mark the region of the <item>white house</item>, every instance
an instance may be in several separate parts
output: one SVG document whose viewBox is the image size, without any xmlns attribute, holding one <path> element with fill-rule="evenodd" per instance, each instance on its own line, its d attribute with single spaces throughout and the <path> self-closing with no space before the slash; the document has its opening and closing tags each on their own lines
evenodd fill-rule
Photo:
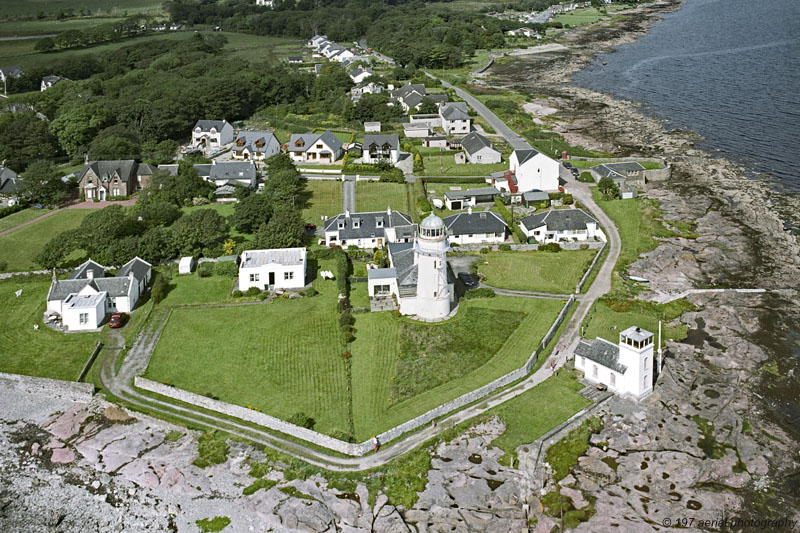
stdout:
<svg viewBox="0 0 800 533">
<path fill-rule="evenodd" d="M 369 66 L 364 68 L 358 68 L 349 73 L 349 76 L 354 84 L 359 84 L 374 74 L 373 70 Z"/>
<path fill-rule="evenodd" d="M 266 131 L 240 131 L 235 139 L 231 155 L 233 159 L 259 161 L 263 161 L 272 156 L 276 155 L 280 152 L 281 146 L 279 142 L 272 132 Z"/>
<path fill-rule="evenodd" d="M 556 191 L 559 187 L 560 163 L 532 148 L 514 150 L 509 159 L 509 172 L 501 175 L 494 175 L 486 180 L 498 188 L 513 193 L 523 193 L 531 190 Z"/>
<path fill-rule="evenodd" d="M 536 214 L 523 218 L 518 225 L 528 238 L 542 244 L 556 242 L 585 241 L 591 239 L 604 241 L 607 240 L 596 219 L 581 209 L 552 209 L 542 213 Z"/>
<path fill-rule="evenodd" d="M 15 205 L 18 201 L 18 195 L 22 190 L 22 182 L 17 173 L 11 169 L 4 166 L 0 165 L 0 205 L 7 204 L 8 206 Z"/>
<path fill-rule="evenodd" d="M 192 146 L 207 151 L 217 150 L 232 142 L 234 138 L 234 130 L 232 125 L 225 120 L 198 120 L 192 132 Z"/>
<path fill-rule="evenodd" d="M 444 193 L 444 201 L 448 209 L 454 211 L 458 211 L 469 207 L 473 207 L 480 203 L 488 203 L 493 202 L 495 197 L 502 193 L 493 187 L 483 187 L 474 189 L 460 190 L 449 190 Z"/>
<path fill-rule="evenodd" d="M 307 266 L 307 252 L 304 247 L 292 248 L 256 250 L 249 250 L 242 253 L 239 267 L 238 290 L 245 291 L 253 286 L 261 290 L 288 289 L 302 289 L 305 285 Z"/>
<path fill-rule="evenodd" d="M 412 242 L 388 244 L 390 268 L 372 269 L 368 271 L 368 291 L 371 299 L 378 309 L 397 301 L 400 313 L 428 321 L 438 321 L 448 317 L 456 301 L 452 275 L 448 268 L 446 254 L 449 249 L 448 233 L 443 220 L 432 213 L 421 222 L 419 229 Z"/>
<path fill-rule="evenodd" d="M 266 7 L 270 7 L 270 8 L 274 7 L 274 0 L 256 0 L 256 5 Z"/>
<path fill-rule="evenodd" d="M 467 213 L 460 213 L 444 218 L 450 243 L 462 245 L 466 244 L 505 243 L 508 227 L 504 220 L 498 215 L 490 211 L 473 212 L 470 207 Z"/>
<path fill-rule="evenodd" d="M 369 164 L 373 164 L 382 161 L 387 161 L 394 165 L 399 161 L 399 156 L 400 146 L 398 134 L 365 134 L 363 142 L 363 149 L 362 158 L 364 163 Z"/>
<path fill-rule="evenodd" d="M 367 249 L 384 246 L 390 243 L 407 243 L 412 241 L 416 228 L 411 217 L 406 214 L 394 211 L 390 207 L 384 212 L 371 212 L 351 213 L 347 211 L 327 220 L 324 227 L 325 240 L 328 246 L 338 245 L 344 248 L 351 246 Z"/>
<path fill-rule="evenodd" d="M 581 340 L 575 351 L 575 368 L 583 371 L 586 379 L 592 382 L 605 384 L 611 392 L 621 395 L 626 395 L 639 399 L 652 392 L 654 371 L 654 352 L 653 333 L 634 326 L 627 329 L 620 333 L 618 345 L 598 337 L 590 343 Z"/>
<path fill-rule="evenodd" d="M 303 163 L 332 163 L 340 159 L 344 153 L 342 141 L 328 130 L 323 133 L 319 134 L 310 132 L 303 134 L 295 134 L 291 135 L 290 141 L 285 147 L 291 158 L 294 162 Z"/>
<path fill-rule="evenodd" d="M 40 89 L 42 92 L 54 85 L 63 81 L 69 81 L 67 78 L 59 76 L 54 75 L 52 76 L 47 76 L 43 77 L 41 82 Z"/>
<path fill-rule="evenodd" d="M 193 272 L 196 265 L 196 260 L 191 256 L 185 256 L 180 259 L 179 263 L 179 267 L 178 274 L 181 275 L 190 274 Z"/>
<path fill-rule="evenodd" d="M 403 123 L 403 132 L 405 137 L 412 138 L 423 138 L 428 137 L 432 134 L 432 130 L 427 124 L 421 123 Z"/>
<path fill-rule="evenodd" d="M 445 102 L 440 104 L 439 113 L 441 120 L 441 125 L 446 135 L 461 134 L 466 134 L 470 132 L 471 126 L 471 120 L 469 116 L 467 105 L 465 102 Z"/>
<path fill-rule="evenodd" d="M 135 307 L 151 280 L 152 268 L 150 264 L 137 257 L 122 266 L 115 277 L 106 278 L 104 267 L 90 259 L 81 265 L 65 280 L 58 280 L 54 275 L 47 297 L 47 311 L 61 315 L 62 324 L 70 330 L 88 330 L 97 329 L 103 322 L 108 313 L 121 312 L 130 313 Z"/>
<path fill-rule="evenodd" d="M 467 161 L 472 164 L 489 164 L 500 163 L 502 160 L 501 152 L 484 136 L 476 132 L 472 132 L 463 137 L 461 144 Z"/>
<path fill-rule="evenodd" d="M 370 133 L 380 133 L 381 129 L 381 122 L 364 122 L 364 128 L 365 132 Z"/>
<path fill-rule="evenodd" d="M 385 90 L 385 86 L 381 83 L 375 82 L 362 82 L 351 89 L 351 99 L 355 102 L 359 100 L 364 94 L 381 94 Z"/>
</svg>

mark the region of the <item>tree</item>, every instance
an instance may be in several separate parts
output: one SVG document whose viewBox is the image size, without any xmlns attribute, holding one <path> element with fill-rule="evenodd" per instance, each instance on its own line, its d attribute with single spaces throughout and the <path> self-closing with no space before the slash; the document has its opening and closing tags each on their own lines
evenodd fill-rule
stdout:
<svg viewBox="0 0 800 533">
<path fill-rule="evenodd" d="M 422 100 L 418 108 L 418 113 L 423 114 L 434 114 L 438 113 L 439 109 L 437 104 L 429 97 L 422 98 Z"/>
<path fill-rule="evenodd" d="M 413 172 L 422 172 L 424 169 L 424 164 L 423 159 L 420 153 L 416 152 L 414 155 L 413 168 Z"/>
<path fill-rule="evenodd" d="M 97 134 L 110 120 L 109 114 L 107 109 L 97 104 L 79 104 L 64 110 L 51 123 L 51 129 L 55 134 L 60 145 L 68 155 L 74 156 L 79 154 L 81 150 L 85 149 L 91 141 Z"/>
<path fill-rule="evenodd" d="M 46 269 L 50 269 L 59 267 L 70 252 L 76 248 L 76 243 L 78 240 L 78 229 L 61 232 L 49 240 L 47 244 L 39 253 L 35 259 L 36 263 Z"/>
<path fill-rule="evenodd" d="M 38 160 L 54 158 L 60 154 L 60 150 L 57 139 L 50 131 L 47 122 L 38 117 L 34 112 L 25 112 L 21 113 L 0 113 L 0 160 L 4 160 L 7 166 L 19 172 L 23 171 L 31 163 Z"/>
<path fill-rule="evenodd" d="M 47 205 L 58 205 L 68 197 L 72 184 L 61 181 L 61 174 L 50 161 L 41 160 L 32 163 L 22 175 L 22 187 L 20 194 L 25 200 L 31 203 L 39 203 Z"/>
<path fill-rule="evenodd" d="M 185 160 L 181 160 L 177 175 L 173 176 L 164 171 L 159 171 L 154 174 L 150 182 L 138 195 L 137 205 L 143 206 L 153 202 L 164 202 L 171 203 L 179 207 L 185 205 L 186 201 L 198 197 L 208 197 L 214 190 L 213 184 L 201 178 L 192 164 Z"/>
<path fill-rule="evenodd" d="M 226 219 L 213 209 L 199 209 L 183 216 L 172 227 L 172 233 L 175 245 L 179 253 L 185 255 L 197 255 L 216 256 L 222 252 L 222 244 L 230 233 Z"/>
<path fill-rule="evenodd" d="M 55 47 L 54 40 L 50 37 L 46 37 L 38 40 L 34 46 L 34 50 L 38 52 L 47 52 L 52 51 Z"/>
<path fill-rule="evenodd" d="M 272 214 L 272 197 L 266 194 L 255 194 L 243 199 L 234 206 L 234 212 L 230 219 L 230 224 L 237 230 L 244 233 L 252 233 L 264 224 L 268 222 Z"/>
<path fill-rule="evenodd" d="M 603 195 L 605 199 L 615 198 L 618 196 L 619 192 L 618 186 L 614 183 L 613 179 L 607 176 L 602 178 L 598 183 L 598 189 Z"/>
<path fill-rule="evenodd" d="M 258 249 L 298 247 L 302 245 L 305 224 L 300 211 L 290 204 L 282 203 L 274 206 L 273 214 L 268 223 L 262 225 L 256 233 L 253 242 L 253 246 Z"/>
<path fill-rule="evenodd" d="M 171 231 L 167 228 L 158 226 L 150 229 L 145 232 L 139 240 L 138 245 L 138 255 L 145 260 L 153 264 L 160 264 L 177 257 L 177 251 Z"/>
<path fill-rule="evenodd" d="M 268 196 L 274 201 L 293 203 L 298 201 L 303 189 L 304 184 L 301 180 L 297 171 L 293 169 L 291 170 L 283 170 L 276 172 L 270 172 L 269 176 L 266 182 L 263 190 L 263 194 Z"/>
<path fill-rule="evenodd" d="M 161 201 L 156 201 L 138 208 L 136 214 L 146 228 L 152 228 L 160 226 L 164 227 L 169 226 L 181 217 L 181 211 L 172 203 Z"/>
<path fill-rule="evenodd" d="M 134 216 L 129 216 L 121 205 L 112 205 L 97 211 L 93 211 L 84 218 L 79 227 L 75 247 L 85 250 L 92 258 L 101 263 L 114 264 L 114 259 L 118 259 L 124 252 L 121 248 L 112 250 L 118 241 L 126 237 L 135 237 L 141 234 L 142 226 Z M 127 250 L 134 250 L 134 256 L 136 246 L 129 240 L 126 244 Z"/>
<path fill-rule="evenodd" d="M 140 157 L 141 149 L 136 134 L 129 131 L 122 125 L 115 125 L 101 130 L 95 139 L 91 141 L 88 151 L 89 157 L 93 160 L 113 160 L 136 159 Z"/>
</svg>

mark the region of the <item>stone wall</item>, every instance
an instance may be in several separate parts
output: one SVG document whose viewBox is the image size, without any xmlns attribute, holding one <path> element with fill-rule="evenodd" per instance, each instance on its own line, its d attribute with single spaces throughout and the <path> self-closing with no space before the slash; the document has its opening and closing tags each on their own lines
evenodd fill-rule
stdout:
<svg viewBox="0 0 800 533">
<path fill-rule="evenodd" d="M 5 373 L 0 372 L 0 388 L 15 389 L 31 393 L 39 394 L 59 398 L 63 398 L 79 402 L 90 402 L 94 393 L 94 386 L 89 383 L 81 383 Z"/>
<path fill-rule="evenodd" d="M 581 292 L 583 286 L 587 281 L 589 276 L 595 267 L 607 244 L 603 242 L 603 245 L 596 255 L 593 260 L 589 267 L 576 287 L 575 293 L 578 294 Z"/>
<path fill-rule="evenodd" d="M 300 427 L 275 417 L 256 411 L 203 396 L 137 376 L 134 380 L 135 387 L 206 409 L 244 420 L 312 443 L 351 456 L 363 456 L 374 448 L 371 440 L 360 443 L 348 443 L 306 428 Z M 459 409 L 483 398 L 498 389 L 524 378 L 530 373 L 540 354 L 553 337 L 558 328 L 562 324 L 575 300 L 575 296 L 570 296 L 548 332 L 523 366 L 479 388 L 432 409 L 415 418 L 379 434 L 377 437 L 381 444 L 387 443 L 436 419 Z"/>
<path fill-rule="evenodd" d="M 670 180 L 671 174 L 671 166 L 667 165 L 666 168 L 656 169 L 649 169 L 644 171 L 643 173 L 646 181 L 649 182 L 657 181 L 657 182 Z"/>
<path fill-rule="evenodd" d="M 561 242 L 559 244 L 563 250 L 578 250 L 585 245 L 590 249 L 602 248 L 605 244 L 603 241 L 579 241 L 575 242 Z M 479 251 L 482 249 L 487 248 L 493 251 L 499 251 L 499 244 L 486 243 L 484 244 L 466 244 L 451 248 L 453 253 L 464 252 Z M 516 251 L 535 251 L 539 249 L 539 244 L 510 244 L 511 250 Z"/>
</svg>

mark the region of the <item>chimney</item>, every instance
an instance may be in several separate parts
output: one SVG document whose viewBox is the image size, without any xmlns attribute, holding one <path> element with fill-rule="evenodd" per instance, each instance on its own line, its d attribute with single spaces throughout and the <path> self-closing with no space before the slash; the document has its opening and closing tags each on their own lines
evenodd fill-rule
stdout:
<svg viewBox="0 0 800 533">
<path fill-rule="evenodd" d="M 53 282 L 57 282 L 57 277 L 56 270 L 54 267 L 52 270 L 52 280 Z"/>
<path fill-rule="evenodd" d="M 391 216 L 392 212 L 391 207 L 389 206 L 387 206 L 387 215 Z"/>
<path fill-rule="evenodd" d="M 345 211 L 345 218 L 348 219 L 350 218 L 350 211 L 351 210 L 347 209 Z"/>
<path fill-rule="evenodd" d="M 468 208 L 468 214 L 471 215 L 472 213 L 472 208 L 470 205 Z"/>
<path fill-rule="evenodd" d="M 85 164 L 88 164 L 89 163 L 88 152 L 86 152 L 85 155 Z"/>
</svg>

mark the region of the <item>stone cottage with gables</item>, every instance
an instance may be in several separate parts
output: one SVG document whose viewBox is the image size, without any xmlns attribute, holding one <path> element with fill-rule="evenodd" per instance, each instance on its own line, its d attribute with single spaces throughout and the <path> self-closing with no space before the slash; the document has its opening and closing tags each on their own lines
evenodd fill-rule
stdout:
<svg viewBox="0 0 800 533">
<path fill-rule="evenodd" d="M 78 187 L 82 197 L 86 200 L 98 200 L 102 201 L 115 197 L 127 197 L 144 188 L 148 183 L 157 169 L 147 164 L 138 163 L 134 160 L 116 160 L 114 161 L 99 161 L 87 162 L 78 174 Z"/>
</svg>

